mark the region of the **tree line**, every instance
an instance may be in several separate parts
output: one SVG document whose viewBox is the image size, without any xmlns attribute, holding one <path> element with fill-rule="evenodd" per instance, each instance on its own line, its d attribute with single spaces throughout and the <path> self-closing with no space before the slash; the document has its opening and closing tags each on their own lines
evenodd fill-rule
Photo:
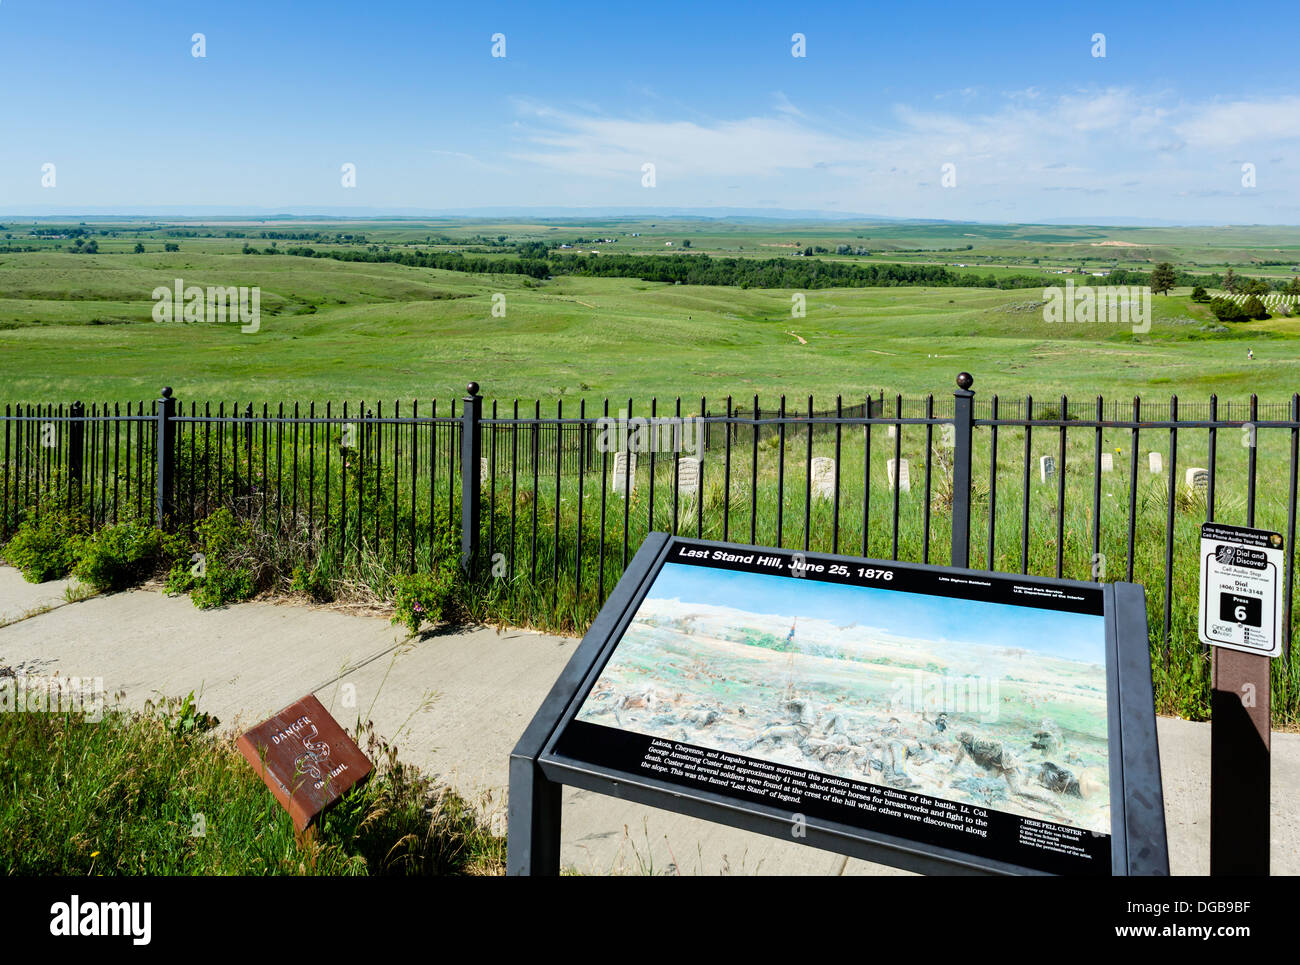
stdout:
<svg viewBox="0 0 1300 965">
<path fill-rule="evenodd" d="M 560 276 L 635 278 L 644 281 L 709 286 L 798 290 L 834 288 L 911 286 L 1022 289 L 1050 287 L 1062 284 L 1063 276 L 1051 274 L 1001 274 L 955 271 L 940 265 L 875 263 L 859 264 L 802 258 L 759 259 L 678 254 L 651 255 L 603 254 L 598 256 L 558 254 L 539 241 L 512 245 L 514 258 L 478 258 L 460 253 L 407 250 L 317 249 L 304 245 L 265 252 L 352 262 L 385 263 L 469 273 L 523 275 L 537 279 Z M 1162 292 L 1174 286 L 1222 287 L 1225 277 L 1218 274 L 1194 274 L 1165 264 L 1147 272 L 1117 267 L 1104 277 L 1081 276 L 1079 280 L 1094 285 L 1158 286 Z"/>
</svg>

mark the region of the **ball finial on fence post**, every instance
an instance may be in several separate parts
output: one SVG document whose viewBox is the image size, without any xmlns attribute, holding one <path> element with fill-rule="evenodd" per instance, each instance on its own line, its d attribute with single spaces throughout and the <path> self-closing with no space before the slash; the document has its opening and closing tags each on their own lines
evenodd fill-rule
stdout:
<svg viewBox="0 0 1300 965">
<path fill-rule="evenodd" d="M 960 372 L 955 380 L 958 387 L 964 390 L 969 390 L 973 384 L 973 376 L 967 372 Z"/>
<path fill-rule="evenodd" d="M 470 396 L 476 396 L 479 391 L 479 383 L 472 381 L 467 384 L 467 391 Z"/>
<path fill-rule="evenodd" d="M 173 391 L 172 387 L 168 386 L 164 386 L 161 394 L 163 399 L 169 399 L 172 397 Z"/>
</svg>

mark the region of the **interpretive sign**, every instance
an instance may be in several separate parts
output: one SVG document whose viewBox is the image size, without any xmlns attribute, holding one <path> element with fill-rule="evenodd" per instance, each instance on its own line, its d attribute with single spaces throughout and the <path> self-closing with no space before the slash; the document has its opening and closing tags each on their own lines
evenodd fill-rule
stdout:
<svg viewBox="0 0 1300 965">
<path fill-rule="evenodd" d="M 558 871 L 559 784 L 571 784 L 915 870 L 1090 874 L 1168 873 L 1143 594 L 1132 585 L 1108 586 L 687 540 L 651 534 L 512 757 L 509 865 L 514 873 Z"/>
<path fill-rule="evenodd" d="M 1206 522 L 1201 531 L 1200 595 L 1201 599 L 1199 633 L 1202 643 L 1270 657 L 1280 657 L 1283 643 L 1281 586 L 1284 569 L 1283 539 L 1279 533 Z"/>
<path fill-rule="evenodd" d="M 237 742 L 238 750 L 260 775 L 280 803 L 291 815 L 296 830 L 301 832 L 321 813 L 351 788 L 368 777 L 373 768 L 364 754 L 314 696 L 309 695 L 285 708 L 275 715 L 242 735 Z"/>
</svg>

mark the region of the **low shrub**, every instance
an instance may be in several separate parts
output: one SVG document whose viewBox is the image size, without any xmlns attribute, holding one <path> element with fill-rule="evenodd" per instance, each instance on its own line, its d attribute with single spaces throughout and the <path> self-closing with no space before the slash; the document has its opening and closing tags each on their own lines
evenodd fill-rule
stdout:
<svg viewBox="0 0 1300 965">
<path fill-rule="evenodd" d="M 459 570 L 446 565 L 431 573 L 418 573 L 398 577 L 395 581 L 394 604 L 396 613 L 390 622 L 403 625 L 413 634 L 418 633 L 424 622 L 436 623 L 446 619 L 455 601 L 459 580 Z"/>
<path fill-rule="evenodd" d="M 3 551 L 5 559 L 19 569 L 28 582 L 41 583 L 67 576 L 79 559 L 88 527 L 85 518 L 75 513 L 49 511 L 36 518 L 30 517 L 24 520 Z"/>
<path fill-rule="evenodd" d="M 106 527 L 84 541 L 79 559 L 73 570 L 75 577 L 99 591 L 112 591 L 124 589 L 150 576 L 163 558 L 163 535 L 160 530 L 143 522 L 133 520 Z"/>
<path fill-rule="evenodd" d="M 165 590 L 170 596 L 188 592 L 195 605 L 202 609 L 214 608 L 251 598 L 256 588 L 253 565 L 251 528 L 248 522 L 239 522 L 228 509 L 222 507 L 196 526 L 195 551 L 187 554 L 185 544 L 169 541 L 168 547 L 175 560 L 167 578 Z"/>
<path fill-rule="evenodd" d="M 305 594 L 317 603 L 329 602 L 334 599 L 334 581 L 329 567 L 318 561 L 312 564 L 300 564 L 295 567 L 292 574 L 291 587 L 293 591 Z"/>
</svg>

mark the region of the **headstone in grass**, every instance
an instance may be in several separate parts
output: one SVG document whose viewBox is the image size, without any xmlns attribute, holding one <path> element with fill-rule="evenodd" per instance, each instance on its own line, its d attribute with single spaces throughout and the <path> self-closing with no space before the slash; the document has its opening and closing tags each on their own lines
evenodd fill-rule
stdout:
<svg viewBox="0 0 1300 965">
<path fill-rule="evenodd" d="M 1195 467 L 1188 467 L 1185 472 L 1185 486 L 1188 493 L 1203 492 L 1208 491 L 1209 475 L 1207 468 Z"/>
<path fill-rule="evenodd" d="M 1100 460 L 1101 473 L 1108 473 L 1113 472 L 1114 467 L 1113 460 L 1113 455 L 1110 453 L 1102 453 Z"/>
<path fill-rule="evenodd" d="M 893 492 L 897 480 L 898 490 L 903 493 L 910 492 L 909 460 L 905 459 L 898 460 L 899 465 L 895 467 L 895 460 L 891 459 L 886 462 L 888 486 L 889 490 Z"/>
<path fill-rule="evenodd" d="M 354 786 L 365 780 L 373 770 L 372 764 L 315 696 L 308 695 L 241 735 L 237 742 L 238 750 L 263 779 L 281 805 L 289 812 L 297 832 L 301 834 L 318 816 Z"/>
<path fill-rule="evenodd" d="M 1160 474 L 1163 470 L 1163 460 L 1161 452 L 1149 452 L 1149 471 L 1154 474 Z"/>
<path fill-rule="evenodd" d="M 684 496 L 693 496 L 699 491 L 701 468 L 700 459 L 693 457 L 681 457 L 677 464 L 677 483 L 679 495 Z"/>
<path fill-rule="evenodd" d="M 816 457 L 811 460 L 810 475 L 812 495 L 816 498 L 832 499 L 834 495 L 835 477 L 835 459 L 828 457 Z"/>
<path fill-rule="evenodd" d="M 637 452 L 619 451 L 614 454 L 613 469 L 611 480 L 611 491 L 620 495 L 627 491 L 635 490 L 635 479 L 637 464 Z M 628 477 L 629 465 L 631 476 L 630 481 Z"/>
<path fill-rule="evenodd" d="M 897 426 L 891 424 L 888 426 L 887 435 L 888 438 L 895 438 L 897 434 Z"/>
<path fill-rule="evenodd" d="M 1040 457 L 1040 476 L 1041 482 L 1045 484 L 1055 478 L 1056 472 L 1056 466 L 1054 457 L 1048 455 Z"/>
<path fill-rule="evenodd" d="M 487 482 L 491 480 L 489 461 L 487 457 L 481 457 L 480 460 L 480 476 L 479 474 L 480 483 Z"/>
</svg>

